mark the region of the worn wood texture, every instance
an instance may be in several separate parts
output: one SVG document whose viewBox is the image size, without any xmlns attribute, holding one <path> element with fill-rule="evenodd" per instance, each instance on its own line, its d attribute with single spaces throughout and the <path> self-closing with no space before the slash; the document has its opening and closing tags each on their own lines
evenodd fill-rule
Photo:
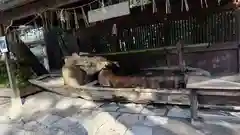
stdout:
<svg viewBox="0 0 240 135">
<path fill-rule="evenodd" d="M 64 81 L 65 84 L 74 88 L 76 88 L 80 87 L 80 86 L 97 79 L 96 74 L 101 70 L 107 65 L 111 63 L 111 62 L 104 58 L 99 56 L 97 57 L 80 56 L 76 53 L 74 53 L 70 56 L 65 57 L 65 63 L 63 67 L 62 68 L 62 74 Z"/>
<path fill-rule="evenodd" d="M 129 101 L 139 103 L 164 103 L 175 104 L 190 105 L 189 97 L 191 93 L 191 91 L 195 91 L 198 97 L 198 101 L 202 107 L 212 105 L 223 105 L 223 107 L 229 105 L 240 105 L 240 100 L 238 99 L 240 95 L 240 85 L 237 89 L 233 89 L 236 87 L 230 87 L 226 89 L 220 89 L 220 86 L 215 86 L 215 89 L 205 89 L 198 86 L 194 88 L 190 89 L 191 88 L 183 89 L 153 89 L 131 88 L 114 88 L 102 87 L 98 86 L 93 83 L 90 85 L 84 85 L 77 89 L 65 86 L 62 79 L 59 75 L 47 75 L 40 78 L 31 80 L 29 81 L 33 84 L 48 90 L 68 96 L 75 97 L 80 97 L 93 100 L 106 100 Z M 190 83 L 195 81 L 201 82 L 201 80 L 192 78 L 193 80 L 188 82 Z"/>
<path fill-rule="evenodd" d="M 25 44 L 21 41 L 18 40 L 20 39 L 15 40 L 11 37 L 12 38 L 8 37 L 9 48 L 10 50 L 14 55 L 17 59 L 20 64 L 24 64 L 32 68 L 33 72 L 37 74 L 36 75 L 40 76 L 49 73 L 46 69 L 39 61 L 36 56 L 32 53 L 26 44 Z M 17 38 L 16 36 L 15 38 Z"/>
<path fill-rule="evenodd" d="M 214 75 L 229 74 L 238 72 L 238 62 L 237 58 L 238 50 L 238 42 L 227 42 L 225 43 L 221 43 L 213 44 L 207 48 L 208 44 L 191 45 L 184 47 L 184 58 L 186 66 L 203 69 L 209 72 Z M 111 54 L 98 54 L 101 56 L 105 57 L 110 60 L 119 62 L 119 65 L 125 69 L 129 69 L 129 71 L 133 71 L 130 69 L 137 69 L 158 67 L 165 66 L 173 66 L 178 65 L 178 61 L 176 53 L 176 47 L 163 47 L 158 49 L 146 50 L 138 52 L 131 52 Z"/>
</svg>

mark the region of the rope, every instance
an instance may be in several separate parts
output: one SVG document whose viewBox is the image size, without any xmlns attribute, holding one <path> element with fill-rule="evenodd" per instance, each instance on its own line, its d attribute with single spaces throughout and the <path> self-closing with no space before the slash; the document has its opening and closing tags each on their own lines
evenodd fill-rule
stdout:
<svg viewBox="0 0 240 135">
<path fill-rule="evenodd" d="M 94 0 L 90 2 L 82 5 L 69 8 L 47 8 L 42 11 L 41 12 L 36 14 L 36 17 L 35 17 L 31 20 L 28 22 L 22 25 L 27 25 L 31 23 L 36 20 L 39 16 L 39 14 L 40 14 L 48 10 L 58 11 L 63 12 L 63 11 L 67 11 L 73 14 L 74 15 L 75 15 L 75 11 L 74 10 L 77 9 L 81 8 L 82 12 L 83 11 L 83 7 L 88 6 L 90 7 L 90 11 L 91 9 L 91 4 L 97 2 L 101 5 L 101 9 L 102 7 L 104 11 L 104 5 L 103 1 L 99 0 Z M 189 6 L 187 0 L 181 0 L 181 9 L 183 12 L 184 8 L 184 6 L 186 11 L 189 11 Z M 166 0 L 166 6 L 167 6 L 166 8 L 167 12 L 171 13 L 170 1 L 168 0 Z M 152 0 L 153 5 L 152 5 L 154 9 L 153 8 L 153 12 L 156 12 L 157 8 L 156 9 L 156 4 L 155 0 Z M 86 18 L 86 16 L 85 11 L 83 14 L 84 18 L 83 18 L 85 21 L 85 25 L 89 26 L 89 24 Z M 141 10 L 144 10 L 145 6 L 144 5 L 144 0 L 140 0 L 141 6 Z M 9 29 L 10 27 L 14 28 L 18 28 L 20 26 L 7 25 L 3 25 Z M 207 0 L 204 0 L 206 8 L 207 6 L 208 8 Z M 201 5 L 203 4 L 203 0 L 201 0 Z M 69 10 L 73 10 L 73 11 L 74 12 L 70 12 Z M 218 0 L 219 4 L 221 0 Z M 233 0 L 236 1 L 238 0 Z M 76 16 L 75 17 L 76 19 Z"/>
<path fill-rule="evenodd" d="M 95 0 L 89 3 L 84 4 L 80 6 L 73 7 L 69 8 L 59 8 L 61 9 L 57 8 L 47 8 L 50 10 L 72 10 L 84 7 L 85 6 L 86 6 L 95 2 L 99 2 L 99 0 Z"/>
</svg>

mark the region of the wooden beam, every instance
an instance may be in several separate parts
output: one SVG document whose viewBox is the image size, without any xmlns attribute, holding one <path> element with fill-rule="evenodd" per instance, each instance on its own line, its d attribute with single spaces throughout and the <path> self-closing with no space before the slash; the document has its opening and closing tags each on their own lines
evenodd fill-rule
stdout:
<svg viewBox="0 0 240 135">
<path fill-rule="evenodd" d="M 12 67 L 10 60 L 10 53 L 8 52 L 4 52 L 3 54 L 5 57 L 5 62 L 8 76 L 9 80 L 9 83 L 12 90 L 11 103 L 12 101 L 12 107 L 15 106 L 21 105 L 22 104 L 20 95 L 20 91 L 17 87 L 15 75 L 14 75 Z M 3 33 L 5 33 L 4 28 L 4 26 L 2 25 L 0 25 L 0 36 L 7 36 Z"/>
<path fill-rule="evenodd" d="M 0 19 L 0 24 L 8 24 L 10 20 L 19 20 L 19 19 L 27 17 L 35 14 L 40 13 L 50 8 L 56 8 L 65 5 L 73 3 L 80 1 L 81 0 L 38 0 L 31 3 L 24 5 L 20 7 L 17 7 L 13 9 L 11 9 L 1 12 L 0 16 L 1 20 Z"/>
<path fill-rule="evenodd" d="M 8 10 L 16 7 L 24 5 L 31 2 L 35 1 L 37 0 L 11 0 L 5 3 L 1 3 L 0 6 L 0 10 L 5 11 L 3 10 Z"/>
</svg>

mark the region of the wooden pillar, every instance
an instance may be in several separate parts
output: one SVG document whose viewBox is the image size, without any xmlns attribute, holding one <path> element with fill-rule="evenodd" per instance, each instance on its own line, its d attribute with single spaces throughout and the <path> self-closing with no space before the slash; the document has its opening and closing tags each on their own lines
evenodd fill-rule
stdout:
<svg viewBox="0 0 240 135">
<path fill-rule="evenodd" d="M 186 67 L 185 69 L 184 53 L 184 49 L 183 51 L 184 47 L 182 41 L 180 40 L 176 45 L 177 51 L 178 61 L 178 65 L 181 72 L 180 77 L 181 75 L 181 79 L 180 82 L 176 82 L 175 84 L 179 86 L 174 86 L 177 88 L 186 88 L 187 81 L 188 77 L 186 73 L 185 72 Z M 178 79 L 177 81 L 179 81 Z"/>
<path fill-rule="evenodd" d="M 178 64 L 181 71 L 182 72 L 184 72 L 185 68 L 185 62 L 183 56 L 183 44 L 180 40 L 176 45 L 178 58 Z"/>
<path fill-rule="evenodd" d="M 18 88 L 17 87 L 15 77 L 13 73 L 13 71 L 11 65 L 10 55 L 9 50 L 8 52 L 4 52 L 3 54 L 5 57 L 5 62 L 7 70 L 9 81 L 10 86 L 13 92 L 11 97 L 12 105 L 18 105 L 22 104 L 20 96 L 20 92 Z M 4 28 L 1 24 L 0 29 L 0 36 L 7 36 L 4 33 Z"/>
<path fill-rule="evenodd" d="M 198 112 L 197 114 L 198 110 L 198 107 L 197 94 L 196 90 L 191 90 L 190 98 L 190 102 L 191 114 L 191 122 L 194 122 L 198 120 Z"/>
<path fill-rule="evenodd" d="M 44 63 L 43 63 L 45 67 L 49 72 L 50 70 L 48 58 L 46 45 L 43 45 L 43 51 L 44 57 L 43 55 L 44 58 L 43 59 Z"/>
<path fill-rule="evenodd" d="M 235 12 L 235 16 L 237 24 L 237 33 L 236 31 L 238 38 L 237 36 L 238 44 L 238 54 L 237 52 L 238 56 L 238 73 L 240 73 L 240 9 L 236 9 Z"/>
</svg>

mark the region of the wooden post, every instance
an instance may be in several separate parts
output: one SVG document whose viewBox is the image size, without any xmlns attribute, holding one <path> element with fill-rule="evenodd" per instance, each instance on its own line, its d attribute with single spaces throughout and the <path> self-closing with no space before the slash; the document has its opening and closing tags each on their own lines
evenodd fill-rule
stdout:
<svg viewBox="0 0 240 135">
<path fill-rule="evenodd" d="M 185 63 L 183 57 L 183 46 L 181 41 L 179 41 L 176 45 L 177 50 L 178 60 L 179 67 L 182 73 L 183 71 L 184 73 L 185 67 Z"/>
<path fill-rule="evenodd" d="M 11 97 L 12 105 L 13 106 L 17 105 L 21 105 L 22 104 L 20 96 L 20 92 L 16 85 L 16 83 L 13 72 L 11 66 L 10 58 L 10 54 L 8 50 L 7 52 L 4 52 L 3 54 L 5 57 L 5 62 L 7 70 L 9 80 L 10 86 L 13 91 L 13 93 Z M 0 29 L 0 36 L 7 36 L 4 33 L 4 28 L 1 24 Z"/>
<path fill-rule="evenodd" d="M 43 55 L 44 59 L 43 57 L 44 63 L 44 65 L 47 70 L 50 71 L 48 57 L 47 52 L 46 48 L 47 50 L 46 45 L 43 45 L 43 51 L 44 57 Z"/>
<path fill-rule="evenodd" d="M 181 77 L 182 77 L 179 83 L 179 80 L 177 80 L 178 82 L 176 84 L 180 85 L 175 87 L 178 88 L 186 88 L 187 80 L 187 75 L 185 73 L 185 67 L 184 54 L 183 47 L 184 49 L 183 44 L 181 40 L 176 44 L 177 51 L 178 61 L 178 65 L 181 72 Z"/>
<path fill-rule="evenodd" d="M 190 98 L 190 102 L 191 114 L 191 122 L 193 122 L 197 120 L 198 118 L 198 113 L 197 115 L 198 107 L 197 94 L 196 90 L 191 90 Z"/>
<path fill-rule="evenodd" d="M 235 16 L 237 24 L 237 34 L 238 38 L 237 36 L 238 44 L 238 54 L 237 52 L 238 56 L 238 73 L 240 73 L 240 9 L 236 9 L 235 12 Z"/>
</svg>

